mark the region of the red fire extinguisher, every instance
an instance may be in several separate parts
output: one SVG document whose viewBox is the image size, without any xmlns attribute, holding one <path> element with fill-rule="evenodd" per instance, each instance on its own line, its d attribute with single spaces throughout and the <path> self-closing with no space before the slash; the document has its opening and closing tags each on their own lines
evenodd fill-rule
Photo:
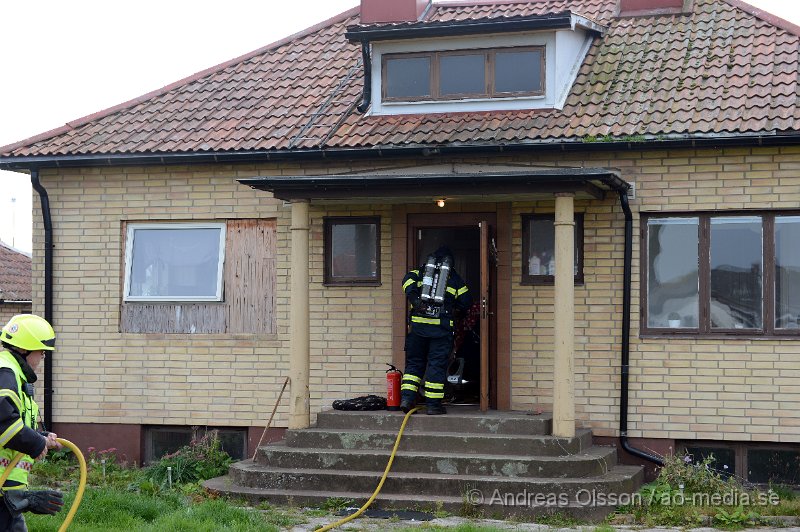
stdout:
<svg viewBox="0 0 800 532">
<path fill-rule="evenodd" d="M 402 373 L 393 364 L 387 364 L 390 368 L 386 371 L 387 391 L 387 410 L 399 410 L 401 399 L 401 385 Z"/>
</svg>

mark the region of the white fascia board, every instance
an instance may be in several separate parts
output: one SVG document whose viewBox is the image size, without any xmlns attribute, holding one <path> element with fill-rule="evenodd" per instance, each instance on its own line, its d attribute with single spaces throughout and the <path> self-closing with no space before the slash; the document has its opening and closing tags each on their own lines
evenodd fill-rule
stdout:
<svg viewBox="0 0 800 532">
<path fill-rule="evenodd" d="M 608 28 L 597 23 L 592 20 L 573 13 L 571 13 L 571 27 L 574 31 L 577 28 L 581 28 L 588 31 L 597 33 L 602 36 L 608 31 Z"/>
</svg>

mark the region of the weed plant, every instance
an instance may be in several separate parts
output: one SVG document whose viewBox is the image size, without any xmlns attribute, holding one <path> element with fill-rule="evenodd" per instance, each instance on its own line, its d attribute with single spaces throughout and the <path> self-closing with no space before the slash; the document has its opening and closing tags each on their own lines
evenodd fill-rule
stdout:
<svg viewBox="0 0 800 532">
<path fill-rule="evenodd" d="M 694 462 L 690 456 L 663 456 L 664 464 L 656 480 L 641 489 L 639 503 L 620 508 L 619 512 L 632 514 L 636 524 L 648 526 L 668 526 L 691 527 L 710 524 L 722 528 L 732 529 L 770 523 L 764 515 L 796 515 L 798 504 L 790 502 L 792 498 L 781 499 L 775 490 L 761 491 L 745 484 L 734 476 L 724 476 L 712 467 L 715 458 L 711 455 L 701 462 Z M 786 514 L 787 504 L 791 510 Z"/>
</svg>

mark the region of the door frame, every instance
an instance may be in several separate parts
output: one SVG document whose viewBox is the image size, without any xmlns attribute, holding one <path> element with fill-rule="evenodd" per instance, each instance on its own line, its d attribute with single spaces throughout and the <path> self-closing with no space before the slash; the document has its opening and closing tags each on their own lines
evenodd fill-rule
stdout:
<svg viewBox="0 0 800 532">
<path fill-rule="evenodd" d="M 391 268 L 395 285 L 392 290 L 393 310 L 393 362 L 401 368 L 404 364 L 404 344 L 406 333 L 406 300 L 398 286 L 405 274 L 414 266 L 414 235 L 417 228 L 440 227 L 477 226 L 480 221 L 488 221 L 492 227 L 497 249 L 497 263 L 491 278 L 492 291 L 490 305 L 494 311 L 491 322 L 490 337 L 490 372 L 489 395 L 490 408 L 510 411 L 511 401 L 510 352 L 511 343 L 510 310 L 510 279 L 511 210 L 509 204 L 484 204 L 478 212 L 438 212 L 426 210 L 414 212 L 405 205 L 396 205 L 393 209 L 392 238 L 392 263 Z M 478 287 L 470 287 L 474 294 L 478 293 Z"/>
</svg>

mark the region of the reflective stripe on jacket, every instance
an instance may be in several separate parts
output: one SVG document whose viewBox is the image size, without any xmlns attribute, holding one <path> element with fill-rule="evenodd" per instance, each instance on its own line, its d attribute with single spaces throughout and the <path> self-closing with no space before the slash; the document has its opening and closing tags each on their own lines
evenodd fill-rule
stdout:
<svg viewBox="0 0 800 532">
<path fill-rule="evenodd" d="M 20 418 L 8 427 L 0 436 L 0 465 L 4 469 L 13 459 L 18 451 L 4 447 L 10 440 L 26 426 L 35 430 L 38 416 L 38 405 L 25 391 L 23 385 L 28 383 L 18 363 L 10 352 L 5 350 L 0 353 L 0 368 L 11 369 L 15 376 L 17 385 L 17 390 L 0 389 L 0 399 L 7 397 L 13 402 L 20 414 Z M 24 489 L 28 483 L 28 474 L 33 464 L 33 459 L 27 455 L 23 455 L 22 459 L 10 474 L 7 480 L 17 482 L 18 486 L 7 487 L 3 489 Z"/>
</svg>

